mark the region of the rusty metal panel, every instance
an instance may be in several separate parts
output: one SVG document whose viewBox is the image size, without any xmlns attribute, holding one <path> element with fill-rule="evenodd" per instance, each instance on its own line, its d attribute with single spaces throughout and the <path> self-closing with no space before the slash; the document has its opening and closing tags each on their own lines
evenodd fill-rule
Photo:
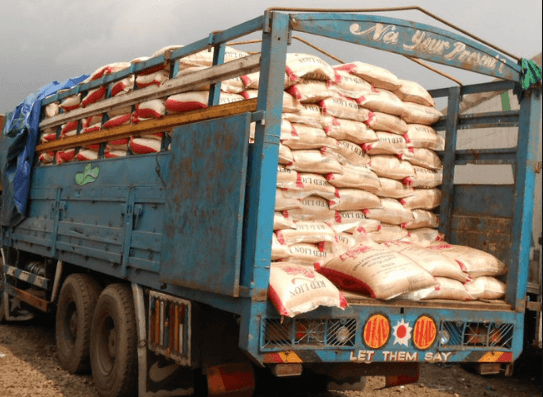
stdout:
<svg viewBox="0 0 543 397">
<path fill-rule="evenodd" d="M 162 260 L 159 281 L 166 283 L 231 296 L 238 296 L 241 258 L 243 214 L 249 137 L 250 112 L 245 114 L 177 127 L 173 133 L 169 174 L 165 199 L 164 224 L 162 240 Z"/>
</svg>

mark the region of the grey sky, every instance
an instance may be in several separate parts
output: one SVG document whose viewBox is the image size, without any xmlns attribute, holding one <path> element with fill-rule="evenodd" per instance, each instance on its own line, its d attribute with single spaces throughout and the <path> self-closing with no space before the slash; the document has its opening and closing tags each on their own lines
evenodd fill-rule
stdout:
<svg viewBox="0 0 543 397">
<path fill-rule="evenodd" d="M 361 8 L 418 5 L 472 33 L 520 57 L 529 58 L 542 51 L 542 0 L 448 0 L 368 1 L 276 0 L 272 2 L 257 0 L 220 1 L 214 0 L 133 0 L 129 1 L 99 0 L 19 0 L 3 3 L 0 18 L 0 113 L 5 113 L 13 109 L 29 94 L 53 80 L 61 81 L 85 73 L 90 73 L 103 64 L 121 61 L 129 61 L 139 56 L 148 56 L 158 49 L 171 44 L 187 44 L 207 36 L 211 31 L 225 29 L 260 15 L 269 6 L 308 7 L 338 7 Z M 346 61 L 359 60 L 388 68 L 401 78 L 417 81 L 430 89 L 455 84 L 399 56 L 370 49 L 353 54 L 353 46 L 307 36 L 311 41 Z M 445 27 L 417 11 L 388 13 L 394 17 L 422 22 L 439 27 Z M 439 66 L 467 84 L 490 80 L 480 75 Z M 315 52 L 303 44 L 294 43 L 290 52 Z M 254 48 L 240 47 L 245 50 Z"/>
</svg>

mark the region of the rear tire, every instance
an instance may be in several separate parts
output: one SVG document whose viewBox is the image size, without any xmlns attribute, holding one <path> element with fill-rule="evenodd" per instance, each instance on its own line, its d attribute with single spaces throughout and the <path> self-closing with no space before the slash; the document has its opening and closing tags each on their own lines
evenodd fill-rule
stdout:
<svg viewBox="0 0 543 397">
<path fill-rule="evenodd" d="M 138 386 L 137 367 L 137 337 L 134 305 L 131 290 L 128 286 L 121 284 L 112 284 L 105 288 L 98 300 L 94 313 L 91 330 L 90 353 L 92 372 L 95 386 L 101 396 L 106 397 L 132 396 L 137 395 Z"/>
<path fill-rule="evenodd" d="M 60 363 L 63 368 L 72 374 L 89 372 L 90 368 L 89 352 L 91 323 L 94 309 L 99 296 L 101 288 L 97 281 L 90 276 L 83 274 L 72 274 L 65 281 L 62 287 L 57 307 L 55 332 L 57 348 Z"/>
</svg>

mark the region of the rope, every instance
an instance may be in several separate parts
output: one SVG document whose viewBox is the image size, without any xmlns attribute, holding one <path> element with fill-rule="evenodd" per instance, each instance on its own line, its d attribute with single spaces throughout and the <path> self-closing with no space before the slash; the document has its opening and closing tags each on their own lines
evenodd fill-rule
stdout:
<svg viewBox="0 0 543 397">
<path fill-rule="evenodd" d="M 405 55 L 403 56 L 406 57 L 406 58 L 430 70 L 447 78 L 455 82 L 461 86 L 463 86 L 462 82 L 448 74 L 437 69 L 418 59 Z"/>
<path fill-rule="evenodd" d="M 308 8 L 278 7 L 271 7 L 266 10 L 266 12 L 280 11 L 293 12 L 348 12 L 352 13 L 367 12 L 388 12 L 412 10 L 417 10 L 446 25 L 480 42 L 498 51 L 511 57 L 519 62 L 520 58 L 478 37 L 434 14 L 419 6 L 404 6 L 402 7 L 388 7 L 380 8 L 358 9 L 337 9 L 333 8 L 329 9 L 314 8 L 316 9 Z"/>
</svg>

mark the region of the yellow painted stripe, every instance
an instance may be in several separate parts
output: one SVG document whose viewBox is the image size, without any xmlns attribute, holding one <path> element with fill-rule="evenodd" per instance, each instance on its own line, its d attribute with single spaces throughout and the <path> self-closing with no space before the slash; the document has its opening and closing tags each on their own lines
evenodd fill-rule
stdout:
<svg viewBox="0 0 543 397">
<path fill-rule="evenodd" d="M 301 363 L 303 362 L 301 359 L 296 353 L 291 351 L 292 352 L 280 352 L 279 354 L 281 358 L 283 363 Z"/>
<path fill-rule="evenodd" d="M 504 353 L 502 352 L 487 352 L 477 361 L 482 362 L 497 362 L 501 357 Z"/>
</svg>

